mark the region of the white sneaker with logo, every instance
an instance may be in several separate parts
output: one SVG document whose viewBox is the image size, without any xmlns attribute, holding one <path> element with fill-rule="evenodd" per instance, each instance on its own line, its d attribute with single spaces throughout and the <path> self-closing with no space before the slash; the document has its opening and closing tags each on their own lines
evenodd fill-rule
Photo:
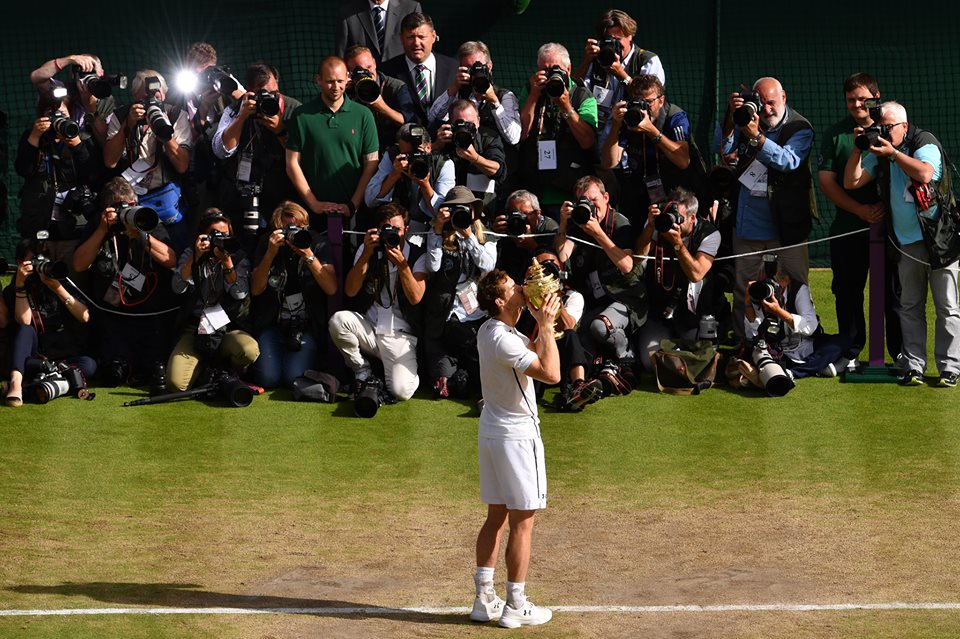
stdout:
<svg viewBox="0 0 960 639">
<path fill-rule="evenodd" d="M 504 605 L 502 614 L 499 620 L 499 626 L 506 628 L 516 628 L 527 625 L 540 625 L 548 622 L 552 617 L 552 612 L 549 608 L 536 606 L 528 599 L 525 605 L 519 609 L 514 608 L 509 605 Z"/>
<path fill-rule="evenodd" d="M 494 594 L 490 601 L 484 601 L 485 597 L 477 596 L 470 614 L 470 620 L 477 622 L 484 622 L 495 621 L 501 618 L 505 602 Z"/>
</svg>

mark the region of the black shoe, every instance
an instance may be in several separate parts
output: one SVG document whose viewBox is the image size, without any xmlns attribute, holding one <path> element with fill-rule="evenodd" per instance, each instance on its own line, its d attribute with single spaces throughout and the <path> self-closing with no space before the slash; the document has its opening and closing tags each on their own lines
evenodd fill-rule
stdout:
<svg viewBox="0 0 960 639">
<path fill-rule="evenodd" d="M 899 383 L 902 386 L 918 386 L 923 384 L 923 376 L 921 372 L 917 370 L 909 370 L 900 378 Z M 954 386 L 956 382 L 956 376 L 954 376 Z"/>
<path fill-rule="evenodd" d="M 954 372 L 946 372 L 941 375 L 937 383 L 937 387 L 951 388 L 956 387 L 958 382 L 958 373 Z"/>
</svg>

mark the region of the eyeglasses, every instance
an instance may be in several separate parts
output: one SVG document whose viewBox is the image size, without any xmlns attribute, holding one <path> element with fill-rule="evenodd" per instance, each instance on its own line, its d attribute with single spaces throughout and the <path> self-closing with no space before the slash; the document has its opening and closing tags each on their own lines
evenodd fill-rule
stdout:
<svg viewBox="0 0 960 639">
<path fill-rule="evenodd" d="M 663 97 L 663 93 L 652 98 L 646 99 L 641 98 L 641 100 L 645 102 L 648 106 L 651 106 L 656 102 Z"/>
</svg>

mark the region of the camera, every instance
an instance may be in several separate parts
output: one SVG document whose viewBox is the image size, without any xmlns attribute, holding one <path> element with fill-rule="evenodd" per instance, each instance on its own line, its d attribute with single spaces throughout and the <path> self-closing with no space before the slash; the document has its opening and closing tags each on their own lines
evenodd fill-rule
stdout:
<svg viewBox="0 0 960 639">
<path fill-rule="evenodd" d="M 298 317 L 280 320 L 280 329 L 282 333 L 286 349 L 291 352 L 298 352 L 302 349 L 303 335 L 306 323 L 304 318 Z"/>
<path fill-rule="evenodd" d="M 401 242 L 401 238 L 399 229 L 389 224 L 384 225 L 379 227 L 377 231 L 380 239 L 381 247 L 385 249 L 388 248 L 396 248 L 400 246 Z"/>
<path fill-rule="evenodd" d="M 273 92 L 263 89 L 259 89 L 251 98 L 256 104 L 256 113 L 268 117 L 277 116 L 280 112 L 280 100 L 278 92 Z"/>
<path fill-rule="evenodd" d="M 208 237 L 211 247 L 218 248 L 222 251 L 229 253 L 234 253 L 241 249 L 241 245 L 240 240 L 228 234 L 218 230 L 213 230 L 208 233 Z"/>
<path fill-rule="evenodd" d="M 867 151 L 871 146 L 875 146 L 879 144 L 879 139 L 883 138 L 888 141 L 892 141 L 890 137 L 890 125 L 881 124 L 882 109 L 880 99 L 874 98 L 864 100 L 864 105 L 868 110 L 873 123 L 869 126 L 864 128 L 863 132 L 855 138 L 854 142 L 858 149 L 862 151 Z"/>
<path fill-rule="evenodd" d="M 45 116 L 50 119 L 51 127 L 61 138 L 68 139 L 76 139 L 80 134 L 80 127 L 75 121 L 66 116 L 60 110 L 50 110 Z"/>
<path fill-rule="evenodd" d="M 33 266 L 34 272 L 48 279 L 63 280 L 67 278 L 68 274 L 68 267 L 66 263 L 61 261 L 54 261 L 42 254 L 38 253 L 33 256 L 31 261 Z"/>
<path fill-rule="evenodd" d="M 174 133 L 174 128 L 170 122 L 164 110 L 163 104 L 157 97 L 148 97 L 141 103 L 145 109 L 144 122 L 148 124 L 158 139 L 165 142 L 171 139 Z"/>
<path fill-rule="evenodd" d="M 451 127 L 453 138 L 453 142 L 456 148 L 461 149 L 467 149 L 473 144 L 477 132 L 477 128 L 475 124 L 471 122 L 467 122 L 463 120 L 457 120 Z"/>
<path fill-rule="evenodd" d="M 370 377 L 361 384 L 360 389 L 357 393 L 354 402 L 354 409 L 357 416 L 363 418 L 373 418 L 377 413 L 380 407 L 384 402 L 384 390 L 383 383 L 377 377 Z"/>
<path fill-rule="evenodd" d="M 99 76 L 94 72 L 83 72 L 80 67 L 75 65 L 73 69 L 78 83 L 86 89 L 91 94 L 99 99 L 104 99 L 112 95 L 112 87 L 115 86 L 121 89 L 127 89 L 127 77 L 122 74 L 106 74 Z"/>
<path fill-rule="evenodd" d="M 744 104 L 737 108 L 733 114 L 733 119 L 736 125 L 740 127 L 746 126 L 758 112 L 762 110 L 762 99 L 760 95 L 757 91 L 752 91 L 748 92 L 740 92 L 739 97 L 744 100 Z"/>
<path fill-rule="evenodd" d="M 469 229 L 474 219 L 474 211 L 472 207 L 468 205 L 458 204 L 454 204 L 446 207 L 451 215 L 450 222 L 454 229 L 461 230 Z"/>
<path fill-rule="evenodd" d="M 539 263 L 544 272 L 548 276 L 552 276 L 559 281 L 564 281 L 566 274 L 555 260 L 551 259 L 547 259 Z"/>
<path fill-rule="evenodd" d="M 312 243 L 312 237 L 309 231 L 305 228 L 300 227 L 294 224 L 289 224 L 282 229 L 285 241 L 290 244 L 300 249 L 305 249 L 310 247 Z"/>
<path fill-rule="evenodd" d="M 681 226 L 685 220 L 684 216 L 680 213 L 678 203 L 672 201 L 667 203 L 657 216 L 653 217 L 654 228 L 660 235 L 670 231 L 674 225 Z"/>
<path fill-rule="evenodd" d="M 242 216 L 242 232 L 245 236 L 250 237 L 256 236 L 260 228 L 259 195 L 262 189 L 258 183 L 239 182 L 239 187 L 240 195 L 244 198 L 245 204 L 244 210 Z"/>
<path fill-rule="evenodd" d="M 762 338 L 758 338 L 752 354 L 752 358 L 761 382 L 769 395 L 779 397 L 786 395 L 795 385 L 794 381 L 787 375 L 783 368 L 769 355 L 767 344 Z"/>
<path fill-rule="evenodd" d="M 599 39 L 598 44 L 600 51 L 596 54 L 596 59 L 599 65 L 605 68 L 609 69 L 623 54 L 621 42 L 618 38 L 607 35 Z"/>
<path fill-rule="evenodd" d="M 365 103 L 371 103 L 377 100 L 381 94 L 381 87 L 375 75 L 370 71 L 362 67 L 358 66 L 351 71 L 350 75 L 352 82 L 352 91 L 356 98 Z"/>
<path fill-rule="evenodd" d="M 98 376 L 101 385 L 109 387 L 116 387 L 126 385 L 131 375 L 131 370 L 129 362 L 125 359 L 119 358 L 115 358 L 105 362 L 102 362 L 98 368 Z"/>
<path fill-rule="evenodd" d="M 548 96 L 552 98 L 560 98 L 569 86 L 569 76 L 566 71 L 558 65 L 554 65 L 546 69 L 546 79 L 545 90 Z"/>
<path fill-rule="evenodd" d="M 153 208 L 142 206 L 131 205 L 125 202 L 117 202 L 112 205 L 117 213 L 118 222 L 124 225 L 127 230 L 133 230 L 145 233 L 151 233 L 158 227 L 160 222 L 158 214 Z"/>
<path fill-rule="evenodd" d="M 77 218 L 82 218 L 82 222 L 78 219 L 78 223 L 85 224 L 87 220 L 94 218 L 98 212 L 96 201 L 96 196 L 88 186 L 84 185 L 79 185 L 68 191 L 60 205 L 60 211 Z"/>
<path fill-rule="evenodd" d="M 526 215 L 518 211 L 512 211 L 506 215 L 506 223 L 507 231 L 510 235 L 518 237 L 526 233 L 527 225 L 527 220 Z"/>
<path fill-rule="evenodd" d="M 86 382 L 81 371 L 75 367 L 38 358 L 30 358 L 25 363 L 25 377 L 33 380 L 30 389 L 37 403 L 45 404 L 52 400 L 65 395 L 75 395 L 79 397 L 87 397 Z"/>
<path fill-rule="evenodd" d="M 581 197 L 574 205 L 571 215 L 571 219 L 578 225 L 584 225 L 588 223 L 590 219 L 596 215 L 596 207 L 592 201 L 586 198 Z"/>
<path fill-rule="evenodd" d="M 197 81 L 197 87 L 202 94 L 212 90 L 216 91 L 226 98 L 230 98 L 234 92 L 238 90 L 239 86 L 236 80 L 231 76 L 229 68 L 225 66 L 212 66 L 206 68 L 198 74 Z"/>
<path fill-rule="evenodd" d="M 416 151 L 407 155 L 408 164 L 411 175 L 417 179 L 422 180 L 427 178 L 430 172 L 429 159 L 429 154 L 422 151 Z"/>
<path fill-rule="evenodd" d="M 490 71 L 486 64 L 478 60 L 469 68 L 470 82 L 470 86 L 475 93 L 480 94 L 485 94 L 492 84 L 492 79 Z"/>
<path fill-rule="evenodd" d="M 763 279 L 755 282 L 748 288 L 748 293 L 752 301 L 758 302 L 773 297 L 779 297 L 781 293 L 781 288 L 779 284 L 776 280 L 776 276 L 778 271 L 778 259 L 776 255 L 767 253 L 762 256 Z"/>
<path fill-rule="evenodd" d="M 647 117 L 649 109 L 649 104 L 643 98 L 635 98 L 626 103 L 626 112 L 624 115 L 624 122 L 628 128 L 633 128 L 639 126 L 642 121 Z"/>
</svg>

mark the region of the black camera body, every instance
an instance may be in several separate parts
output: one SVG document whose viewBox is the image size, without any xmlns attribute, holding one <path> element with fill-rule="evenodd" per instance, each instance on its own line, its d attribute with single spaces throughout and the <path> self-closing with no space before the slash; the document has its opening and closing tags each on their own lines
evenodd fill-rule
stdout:
<svg viewBox="0 0 960 639">
<path fill-rule="evenodd" d="M 480 94 L 486 93 L 492 84 L 492 75 L 487 65 L 478 60 L 469 68 L 470 86 L 475 93 Z"/>
<path fill-rule="evenodd" d="M 733 119 L 736 125 L 740 127 L 746 126 L 753 118 L 756 114 L 762 110 L 763 99 L 757 91 L 753 90 L 749 92 L 740 92 L 739 97 L 744 100 L 744 104 L 737 108 L 733 113 Z"/>
<path fill-rule="evenodd" d="M 430 172 L 430 165 L 429 160 L 430 154 L 422 151 L 416 151 L 407 155 L 408 165 L 411 175 L 417 179 L 422 180 L 427 178 Z"/>
<path fill-rule="evenodd" d="M 590 219 L 596 216 L 596 206 L 592 201 L 586 198 L 580 198 L 574 205 L 571 215 L 571 219 L 577 224 L 582 226 L 588 223 Z"/>
<path fill-rule="evenodd" d="M 506 216 L 506 225 L 508 234 L 518 237 L 526 233 L 527 227 L 527 219 L 526 215 L 518 211 L 511 211 Z"/>
<path fill-rule="evenodd" d="M 450 213 L 450 222 L 453 228 L 461 231 L 470 228 L 474 220 L 474 210 L 472 206 L 461 204 L 454 204 L 446 207 Z"/>
<path fill-rule="evenodd" d="M 118 223 L 123 225 L 128 230 L 133 230 L 145 233 L 151 233 L 159 226 L 160 222 L 159 216 L 156 211 L 152 208 L 144 206 L 131 205 L 125 202 L 117 202 L 112 205 L 116 211 Z"/>
<path fill-rule="evenodd" d="M 60 212 L 77 218 L 77 224 L 86 224 L 87 221 L 96 217 L 98 210 L 96 202 L 96 194 L 86 185 L 79 185 L 68 191 L 63 201 L 60 205 Z"/>
<path fill-rule="evenodd" d="M 398 228 L 388 224 L 378 227 L 378 235 L 380 240 L 381 246 L 384 250 L 388 248 L 396 248 L 400 246 L 402 239 Z"/>
<path fill-rule="evenodd" d="M 642 121 L 649 115 L 649 104 L 643 98 L 634 98 L 627 102 L 626 107 L 626 112 L 624 115 L 624 122 L 628 128 L 633 128 L 639 126 Z"/>
<path fill-rule="evenodd" d="M 779 298 L 782 291 L 780 285 L 773 279 L 766 279 L 753 282 L 749 287 L 748 291 L 751 301 L 756 302 L 773 298 Z"/>
<path fill-rule="evenodd" d="M 45 114 L 50 121 L 52 129 L 63 139 L 71 140 L 80 136 L 80 127 L 78 123 L 65 115 L 57 109 L 52 109 Z"/>
<path fill-rule="evenodd" d="M 31 261 L 35 273 L 46 278 L 56 280 L 65 280 L 69 272 L 67 264 L 61 261 L 53 261 L 48 257 L 40 253 L 35 253 Z"/>
<path fill-rule="evenodd" d="M 312 237 L 310 233 L 306 228 L 300 227 L 294 224 L 289 224 L 282 229 L 285 241 L 290 244 L 300 249 L 305 249 L 310 247 L 312 243 Z"/>
<path fill-rule="evenodd" d="M 290 352 L 300 352 L 303 342 L 303 335 L 306 328 L 306 319 L 302 317 L 292 317 L 294 318 L 282 319 L 279 324 L 281 332 L 283 336 L 285 348 Z"/>
<path fill-rule="evenodd" d="M 454 146 L 459 149 L 466 149 L 473 145 L 477 131 L 477 126 L 473 123 L 462 120 L 458 120 L 452 124 L 451 128 Z"/>
<path fill-rule="evenodd" d="M 30 358 L 25 363 L 24 375 L 30 381 L 30 391 L 37 403 L 45 404 L 54 399 L 67 395 L 81 397 L 87 397 L 86 381 L 81 371 L 76 367 L 39 358 Z"/>
<path fill-rule="evenodd" d="M 685 220 L 684 216 L 680 212 L 678 203 L 671 201 L 666 204 L 657 216 L 653 217 L 654 227 L 659 234 L 663 234 L 670 231 L 674 225 L 681 226 Z"/>
<path fill-rule="evenodd" d="M 99 99 L 104 99 L 112 95 L 112 87 L 116 86 L 121 89 L 126 89 L 128 84 L 127 76 L 120 74 L 106 74 L 99 76 L 94 72 L 85 72 L 78 65 L 74 65 L 73 69 L 73 73 L 78 83 L 82 86 L 91 94 Z"/>
<path fill-rule="evenodd" d="M 866 151 L 872 146 L 878 145 L 881 138 L 891 142 L 890 131 L 891 126 L 880 123 L 882 116 L 882 111 L 881 100 L 877 98 L 871 98 L 864 101 L 864 106 L 867 108 L 872 121 L 871 125 L 864 128 L 863 132 L 854 139 L 856 147 L 862 151 Z"/>
<path fill-rule="evenodd" d="M 596 60 L 599 65 L 608 70 L 618 59 L 622 58 L 623 52 L 621 43 L 619 39 L 615 37 L 607 35 L 602 37 L 598 40 L 599 51 L 596 56 Z"/>
<path fill-rule="evenodd" d="M 148 124 L 158 139 L 165 142 L 171 139 L 174 133 L 174 128 L 166 114 L 163 103 L 155 94 L 148 91 L 148 97 L 144 99 L 141 103 L 145 110 L 144 118 L 142 122 Z M 159 82 L 156 89 L 159 90 Z"/>
<path fill-rule="evenodd" d="M 383 383 L 379 378 L 372 376 L 360 384 L 360 387 L 354 399 L 354 408 L 356 416 L 369 419 L 375 417 L 380 407 L 385 402 L 385 391 Z"/>
<path fill-rule="evenodd" d="M 241 244 L 239 239 L 221 231 L 217 230 L 213 230 L 208 233 L 208 237 L 211 247 L 217 248 L 228 253 L 234 253 L 240 250 Z"/>
<path fill-rule="evenodd" d="M 563 68 L 558 65 L 554 65 L 546 69 L 546 79 L 545 90 L 548 96 L 552 98 L 560 98 L 568 88 L 569 84 L 569 74 Z"/>
<path fill-rule="evenodd" d="M 350 74 L 352 82 L 352 92 L 357 99 L 368 104 L 377 100 L 381 95 L 381 88 L 377 78 L 372 72 L 362 67 L 358 66 L 352 70 Z"/>
<path fill-rule="evenodd" d="M 280 99 L 279 92 L 273 92 L 265 89 L 261 89 L 253 93 L 255 94 L 251 98 L 256 104 L 256 113 L 268 117 L 277 116 L 280 112 Z"/>
<path fill-rule="evenodd" d="M 235 79 L 231 76 L 229 68 L 225 66 L 209 66 L 198 74 L 198 87 L 201 93 L 206 93 L 210 91 L 215 91 L 226 98 L 231 98 L 233 93 L 238 90 L 239 86 Z"/>
</svg>

